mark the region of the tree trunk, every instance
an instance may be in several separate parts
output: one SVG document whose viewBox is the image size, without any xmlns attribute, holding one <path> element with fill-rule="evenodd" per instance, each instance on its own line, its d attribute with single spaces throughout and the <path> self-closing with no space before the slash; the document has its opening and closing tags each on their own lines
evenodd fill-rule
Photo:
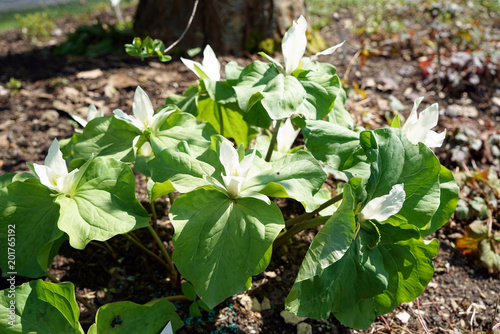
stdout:
<svg viewBox="0 0 500 334">
<path fill-rule="evenodd" d="M 304 0 L 200 0 L 193 22 L 186 35 L 179 45 L 180 51 L 196 47 L 203 47 L 208 43 L 219 54 L 239 54 L 243 51 L 257 51 L 260 42 L 269 39 L 276 41 L 280 40 L 287 28 L 301 15 L 305 15 L 305 5 Z M 168 46 L 180 37 L 186 26 L 192 11 L 195 0 L 140 0 L 135 17 L 134 30 L 142 37 L 148 36 L 160 39 Z"/>
</svg>

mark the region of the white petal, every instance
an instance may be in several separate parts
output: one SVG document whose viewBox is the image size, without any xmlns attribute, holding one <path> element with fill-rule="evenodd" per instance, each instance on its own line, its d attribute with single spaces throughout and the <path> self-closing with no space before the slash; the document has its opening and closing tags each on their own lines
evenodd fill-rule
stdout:
<svg viewBox="0 0 500 334">
<path fill-rule="evenodd" d="M 85 127 L 87 124 L 89 122 L 76 115 L 70 112 L 67 113 L 77 122 L 83 127 Z"/>
<path fill-rule="evenodd" d="M 129 115 L 125 113 L 121 110 L 119 109 L 112 111 L 116 118 L 126 122 L 134 126 L 140 130 L 140 131 L 144 131 L 146 129 L 145 128 L 144 124 L 140 121 Z"/>
<path fill-rule="evenodd" d="M 168 106 L 167 106 L 154 115 L 149 126 L 150 128 L 153 132 L 159 130 L 159 129 L 164 122 L 167 117 L 172 113 L 176 111 L 176 109 L 172 107 Z"/>
<path fill-rule="evenodd" d="M 173 334 L 173 330 L 172 327 L 171 322 L 169 321 L 160 334 Z"/>
<path fill-rule="evenodd" d="M 63 193 L 69 194 L 71 191 L 72 186 L 77 172 L 78 172 L 78 169 L 74 169 L 69 173 L 65 175 L 64 175 L 57 179 L 57 188 L 58 192 Z"/>
<path fill-rule="evenodd" d="M 133 107 L 132 106 L 133 113 L 136 119 L 143 123 L 145 128 L 147 128 L 152 119 L 154 113 L 154 109 L 152 104 L 149 98 L 142 88 L 139 85 L 136 89 L 134 96 Z"/>
<path fill-rule="evenodd" d="M 55 190 L 56 190 L 56 186 L 57 184 L 56 180 L 58 176 L 52 169 L 47 166 L 34 163 L 33 166 L 34 169 L 36 174 L 40 180 L 41 184 L 42 184 L 50 189 Z"/>
<path fill-rule="evenodd" d="M 243 177 L 246 178 L 251 167 L 252 167 L 256 152 L 256 147 L 255 147 L 253 152 L 249 155 L 245 156 L 239 164 L 238 173 L 238 175 Z"/>
<path fill-rule="evenodd" d="M 223 180 L 225 184 L 229 197 L 234 199 L 240 192 L 242 188 L 243 183 L 246 179 L 244 177 L 234 176 L 228 176 L 222 175 Z"/>
<path fill-rule="evenodd" d="M 403 206 L 405 198 L 404 185 L 399 183 L 398 185 L 394 185 L 388 195 L 384 195 L 380 197 L 371 200 L 362 210 L 360 215 L 360 219 L 373 219 L 382 222 L 386 220 L 391 216 L 399 212 Z"/>
<path fill-rule="evenodd" d="M 345 41 L 344 41 L 340 43 L 322 51 L 315 54 L 314 57 L 315 57 L 323 55 L 329 55 L 336 51 L 336 50 L 344 45 Z"/>
<path fill-rule="evenodd" d="M 438 124 L 439 114 L 439 109 L 437 104 L 436 103 L 423 110 L 419 115 L 419 120 L 421 123 L 421 127 L 429 130 L 436 126 Z"/>
<path fill-rule="evenodd" d="M 293 144 L 297 136 L 300 131 L 300 129 L 295 130 L 291 121 L 290 118 L 287 118 L 278 131 L 277 138 L 277 150 L 284 154 L 288 152 Z"/>
<path fill-rule="evenodd" d="M 214 52 L 211 47 L 207 45 L 204 50 L 204 58 L 202 62 L 203 70 L 210 80 L 217 81 L 221 80 L 220 79 L 220 70 L 221 66 Z"/>
<path fill-rule="evenodd" d="M 151 156 L 153 153 L 152 147 L 149 141 L 146 141 L 141 147 L 139 150 L 141 155 L 146 156 Z"/>
<path fill-rule="evenodd" d="M 185 58 L 181 57 L 181 61 L 199 78 L 202 78 L 201 72 L 200 74 L 199 71 L 204 72 L 203 69 L 203 65 L 198 62 L 193 61 Z M 196 68 L 195 66 L 196 64 Z"/>
<path fill-rule="evenodd" d="M 64 175 L 68 173 L 67 167 L 58 143 L 57 139 L 54 140 L 49 149 L 45 161 L 45 165 L 50 168 L 58 175 Z"/>
<path fill-rule="evenodd" d="M 429 131 L 423 143 L 427 146 L 430 147 L 441 147 L 446 135 L 446 128 L 444 131 L 440 133 L 436 133 L 435 131 Z"/>
<path fill-rule="evenodd" d="M 291 74 L 299 65 L 306 48 L 307 42 L 306 32 L 307 28 L 307 23 L 306 19 L 301 15 L 297 21 L 294 21 L 292 27 L 290 27 L 284 35 L 282 42 L 282 51 L 285 64 L 286 74 Z"/>
<path fill-rule="evenodd" d="M 239 162 L 239 157 L 237 152 L 229 142 L 223 140 L 220 147 L 220 160 L 225 170 L 226 176 L 234 176 L 235 172 L 239 167 L 240 163 Z"/>
<path fill-rule="evenodd" d="M 102 115 L 99 115 L 99 113 L 94 105 L 89 105 L 87 116 L 87 122 L 89 122 L 94 119 L 98 117 L 101 117 Z M 102 112 L 100 113 L 102 114 Z"/>
</svg>

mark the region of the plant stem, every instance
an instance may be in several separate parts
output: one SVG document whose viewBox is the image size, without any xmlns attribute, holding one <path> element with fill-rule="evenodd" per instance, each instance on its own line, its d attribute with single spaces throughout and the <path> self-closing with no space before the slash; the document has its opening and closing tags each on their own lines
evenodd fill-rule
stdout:
<svg viewBox="0 0 500 334">
<path fill-rule="evenodd" d="M 173 281 L 176 282 L 177 280 L 177 272 L 174 266 L 170 256 L 169 254 L 158 235 L 151 225 L 148 224 L 147 227 L 149 231 L 159 246 L 167 262 L 169 269 L 169 270 L 173 276 Z"/>
<path fill-rule="evenodd" d="M 176 295 L 172 296 L 162 297 L 165 299 L 172 302 L 177 301 L 189 301 L 189 299 L 184 295 Z"/>
<path fill-rule="evenodd" d="M 192 23 L 193 19 L 195 15 L 199 0 L 196 0 L 194 4 L 193 9 L 188 21 L 187 25 L 185 29 L 179 38 L 175 41 L 168 47 L 162 52 L 165 54 L 169 51 L 175 46 L 183 39 Z"/>
<path fill-rule="evenodd" d="M 169 201 L 170 203 L 170 208 L 173 204 L 174 200 L 173 193 L 171 192 L 169 193 L 168 194 Z"/>
<path fill-rule="evenodd" d="M 92 305 L 86 301 L 83 297 L 75 293 L 75 298 L 84 305 L 88 309 L 94 312 L 94 313 L 97 312 L 97 308 Z M 61 281 L 47 271 L 47 272 L 46 276 L 52 281 L 55 283 L 61 283 Z"/>
<path fill-rule="evenodd" d="M 151 256 L 157 260 L 158 260 L 170 273 L 171 269 L 163 259 L 151 251 L 131 236 L 127 234 L 123 235 L 130 241 L 137 246 L 146 253 Z"/>
<path fill-rule="evenodd" d="M 265 159 L 266 162 L 269 162 L 270 160 L 276 144 L 278 131 L 281 124 L 282 120 L 277 120 L 273 132 L 271 139 L 271 140 Z"/>
<path fill-rule="evenodd" d="M 273 248 L 276 249 L 283 245 L 284 243 L 294 235 L 304 230 L 320 225 L 324 224 L 331 216 L 322 216 L 318 217 L 305 221 L 301 222 L 295 225 L 285 232 L 276 238 L 273 245 Z"/>
<path fill-rule="evenodd" d="M 114 250 L 111 246 L 107 241 L 102 242 L 104 243 L 107 248 L 108 248 L 111 253 L 111 254 L 115 260 L 117 257 L 117 255 Z"/>
<path fill-rule="evenodd" d="M 220 107 L 219 103 L 216 103 L 218 113 L 220 122 L 220 135 L 224 136 L 224 129 L 223 131 L 224 125 L 222 111 Z"/>
<path fill-rule="evenodd" d="M 343 194 L 341 193 L 324 203 L 319 207 L 313 211 L 308 213 L 305 213 L 294 218 L 290 219 L 285 222 L 285 227 L 288 228 L 296 224 L 306 220 L 310 218 L 326 208 L 331 205 L 339 201 L 343 198 Z"/>
</svg>

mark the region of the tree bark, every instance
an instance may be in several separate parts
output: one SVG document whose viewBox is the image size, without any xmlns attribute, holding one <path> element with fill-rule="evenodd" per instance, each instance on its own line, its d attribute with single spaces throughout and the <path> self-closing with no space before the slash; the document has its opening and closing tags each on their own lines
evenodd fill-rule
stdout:
<svg viewBox="0 0 500 334">
<path fill-rule="evenodd" d="M 287 28 L 301 15 L 305 15 L 305 0 L 200 0 L 192 25 L 176 51 L 182 51 L 190 48 L 199 47 L 203 48 L 207 43 L 219 54 L 239 54 L 243 51 L 254 51 L 260 41 L 267 39 L 280 40 Z M 160 39 L 168 46 L 179 38 L 187 25 L 195 0 L 140 0 L 135 17 L 134 30 L 142 37 L 148 36 Z"/>
</svg>

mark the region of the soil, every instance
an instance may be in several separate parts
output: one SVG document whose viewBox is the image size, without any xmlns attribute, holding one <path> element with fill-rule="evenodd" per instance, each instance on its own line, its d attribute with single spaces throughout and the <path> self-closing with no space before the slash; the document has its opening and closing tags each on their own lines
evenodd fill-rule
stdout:
<svg viewBox="0 0 500 334">
<path fill-rule="evenodd" d="M 71 112 L 84 117 L 89 104 L 93 104 L 109 115 L 116 107 L 130 113 L 135 88 L 138 84 L 147 92 L 155 107 L 159 108 L 170 94 L 181 94 L 188 86 L 196 84 L 196 77 L 177 59 L 164 64 L 154 60 L 141 61 L 128 56 L 120 49 L 110 54 L 92 57 L 77 56 L 55 57 L 52 53 L 54 46 L 63 42 L 66 34 L 75 30 L 82 22 L 66 19 L 56 23 L 65 34 L 37 43 L 23 40 L 19 30 L 0 33 L 0 173 L 28 170 L 25 162 L 42 163 L 53 139 L 69 138 L 77 125 L 67 113 Z M 351 89 L 347 105 L 358 125 L 373 128 L 383 127 L 394 114 L 388 102 L 391 94 L 404 104 L 402 115 L 408 115 L 415 97 L 424 96 L 424 104 L 438 103 L 443 112 L 436 131 L 448 130 L 444 146 L 435 151 L 443 164 L 452 171 L 493 169 L 498 175 L 500 168 L 498 159 L 485 149 L 469 150 L 457 157 L 457 134 L 466 133 L 469 138 L 486 141 L 490 136 L 499 135 L 500 105 L 494 101 L 500 97 L 498 75 L 484 79 L 473 89 L 469 86 L 459 89 L 424 73 L 423 57 L 430 52 L 424 45 L 409 45 L 408 41 L 400 38 L 379 40 L 356 35 L 343 28 L 352 17 L 349 12 L 340 11 L 330 25 L 319 31 L 327 45 L 338 44 L 342 32 L 347 42 L 345 52 L 321 59 L 336 64 L 340 76 Z M 442 245 L 435 260 L 435 275 L 425 291 L 416 301 L 399 306 L 391 313 L 378 318 L 367 331 L 347 329 L 332 316 L 326 320 L 304 319 L 314 333 L 473 333 L 490 330 L 500 320 L 500 286 L 497 272 L 490 273 L 474 259 L 456 250 L 455 241 L 462 236 L 469 221 L 452 218 L 449 223 L 434 235 Z M 145 303 L 153 299 L 180 293 L 157 264 L 121 235 L 109 240 L 111 251 L 101 244 L 89 244 L 85 250 L 79 252 L 64 244 L 54 261 L 51 273 L 63 281 L 73 281 L 79 294 L 96 307 L 110 302 L 128 300 L 138 303 Z M 276 250 L 266 271 L 254 277 L 252 286 L 247 292 L 233 296 L 200 318 L 189 317 L 189 303 L 176 302 L 181 317 L 187 323 L 178 333 L 295 333 L 298 327 L 284 322 L 280 314 L 284 308 L 284 301 L 308 247 L 317 230 L 313 229 L 297 235 L 291 244 Z M 166 215 L 169 205 L 168 198 L 156 201 L 156 210 L 160 215 L 158 230 L 168 249 L 173 252 L 172 238 L 173 228 Z M 257 57 L 251 54 L 240 57 L 228 56 L 219 57 L 223 64 L 235 59 L 242 67 Z M 94 314 L 81 304 L 81 321 L 85 329 L 93 323 Z M 279 201 L 279 205 L 286 214 L 297 214 L 299 210 L 293 201 Z M 148 207 L 143 178 L 137 177 L 138 198 Z M 146 246 L 157 249 L 148 233 L 140 230 L 135 233 Z M 22 86 L 16 94 L 6 83 L 13 78 L 21 81 Z M 102 22 L 113 23 L 112 12 L 104 11 L 98 14 Z M 363 48 L 378 51 L 371 57 L 365 57 L 357 51 Z M 499 213 L 495 209 L 492 219 L 493 226 L 498 230 Z M 134 8 L 128 8 L 124 14 L 131 16 Z M 254 300 L 253 307 L 249 305 L 247 296 Z"/>
</svg>

